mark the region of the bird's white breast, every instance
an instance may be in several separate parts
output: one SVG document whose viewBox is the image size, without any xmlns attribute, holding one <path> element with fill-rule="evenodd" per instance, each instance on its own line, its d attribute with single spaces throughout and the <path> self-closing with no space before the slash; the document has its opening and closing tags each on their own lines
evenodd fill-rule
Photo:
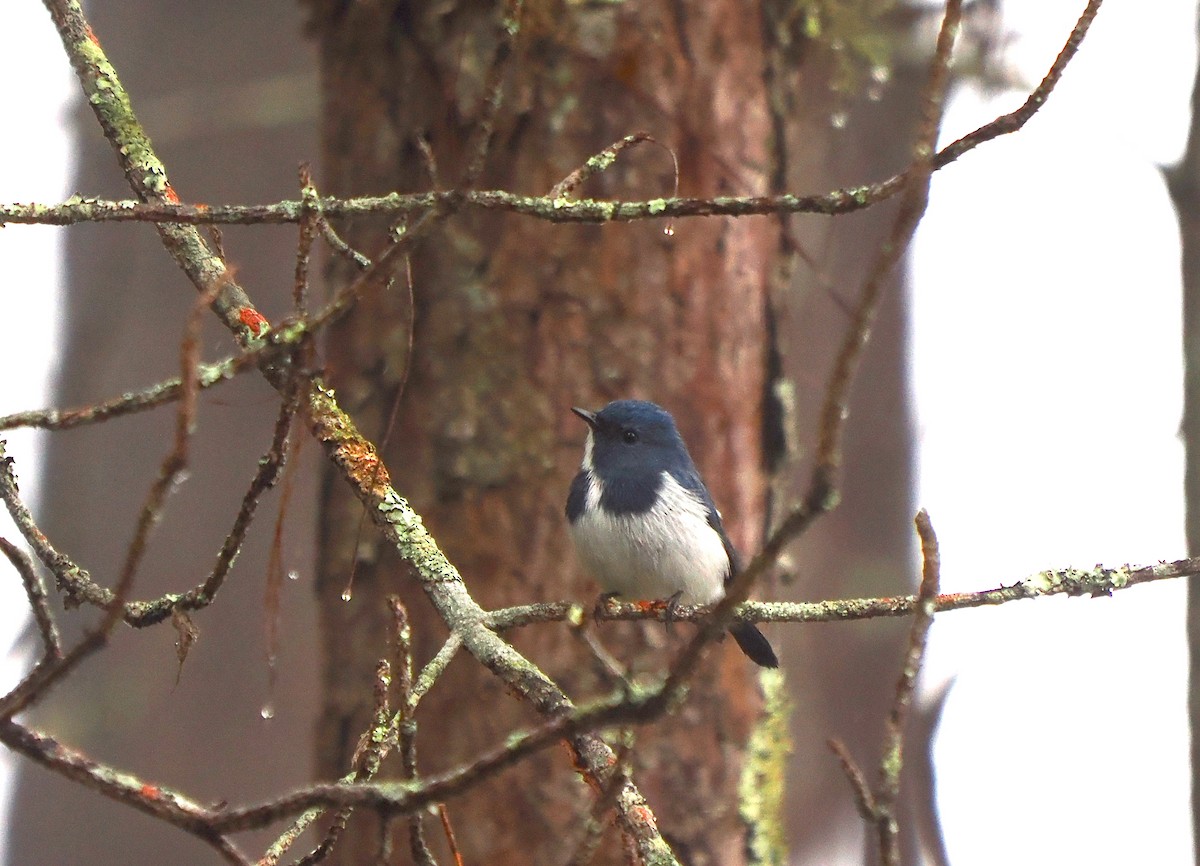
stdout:
<svg viewBox="0 0 1200 866">
<path fill-rule="evenodd" d="M 594 472 L 590 474 L 584 511 L 570 527 L 581 561 L 605 592 L 617 592 L 629 599 L 665 599 L 682 590 L 680 602 L 686 604 L 708 604 L 720 599 L 724 593 L 724 582 L 730 567 L 727 553 L 719 535 L 708 523 L 706 504 L 678 483 L 669 473 L 664 472 L 658 501 L 652 509 L 640 514 L 609 514 L 598 507 L 604 488 Z"/>
</svg>

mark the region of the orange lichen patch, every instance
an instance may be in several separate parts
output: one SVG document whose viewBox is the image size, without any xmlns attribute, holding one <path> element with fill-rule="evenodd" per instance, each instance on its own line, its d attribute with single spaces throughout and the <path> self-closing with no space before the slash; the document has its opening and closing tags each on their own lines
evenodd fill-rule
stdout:
<svg viewBox="0 0 1200 866">
<path fill-rule="evenodd" d="M 101 45 L 90 24 L 85 24 L 85 34 L 89 41 L 98 46 Z"/>
<path fill-rule="evenodd" d="M 209 211 L 209 206 L 204 203 L 195 203 L 193 206 L 196 211 L 203 213 Z"/>
<path fill-rule="evenodd" d="M 249 328 L 255 337 L 261 336 L 264 330 L 269 326 L 269 322 L 256 310 L 249 307 L 239 310 L 238 316 L 241 323 Z"/>
<path fill-rule="evenodd" d="M 340 448 L 344 462 L 348 466 L 355 481 L 360 487 L 368 489 L 372 494 L 382 496 L 390 486 L 390 476 L 374 448 L 367 442 L 360 440 L 347 440 L 341 444 Z"/>
<path fill-rule="evenodd" d="M 154 800 L 159 799 L 161 795 L 161 790 L 157 786 L 150 784 L 143 784 L 140 789 L 140 795 L 144 798 Z"/>
<path fill-rule="evenodd" d="M 562 743 L 568 750 L 572 767 L 579 777 L 597 793 L 603 792 L 603 786 L 598 778 L 594 777 L 591 773 L 582 757 L 572 745 L 569 741 L 564 740 Z M 615 755 L 612 762 L 615 763 Z"/>
<path fill-rule="evenodd" d="M 638 804 L 632 807 L 630 811 L 633 817 L 641 823 L 651 827 L 656 827 L 656 822 L 654 814 L 647 806 Z"/>
<path fill-rule="evenodd" d="M 163 194 L 163 198 L 168 202 L 174 204 L 180 203 L 181 199 L 170 183 L 168 182 L 165 186 Z"/>
</svg>

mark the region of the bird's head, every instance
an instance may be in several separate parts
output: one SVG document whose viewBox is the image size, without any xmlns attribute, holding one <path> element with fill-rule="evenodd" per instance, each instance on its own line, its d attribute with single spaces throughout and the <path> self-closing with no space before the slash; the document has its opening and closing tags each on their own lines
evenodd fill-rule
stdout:
<svg viewBox="0 0 1200 866">
<path fill-rule="evenodd" d="M 652 475 L 690 465 L 691 459 L 670 413 L 654 403 L 637 400 L 619 400 L 609 404 L 597 413 L 576 407 L 571 410 L 589 425 L 589 435 L 584 458 L 584 467 L 603 478 L 619 475 L 633 475 L 641 473 Z"/>
</svg>

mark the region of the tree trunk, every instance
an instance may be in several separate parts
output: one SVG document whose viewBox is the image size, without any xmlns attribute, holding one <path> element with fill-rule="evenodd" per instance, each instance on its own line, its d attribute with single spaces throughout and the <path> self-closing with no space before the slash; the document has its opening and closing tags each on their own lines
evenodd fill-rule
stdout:
<svg viewBox="0 0 1200 866">
<path fill-rule="evenodd" d="M 666 234 L 662 223 L 559 227 L 516 216 L 464 211 L 421 244 L 410 262 L 416 326 L 408 359 L 408 289 L 402 282 L 362 303 L 332 334 L 327 357 L 339 395 L 367 435 L 380 435 L 408 365 L 397 424 L 384 453 L 396 488 L 414 504 L 484 607 L 572 597 L 589 604 L 597 589 L 580 575 L 567 539 L 563 507 L 586 432 L 568 408 L 634 396 L 660 401 L 674 413 L 738 545 L 751 551 L 762 532 L 766 496 L 761 427 L 768 352 L 764 336 L 768 285 L 781 246 L 778 223 L 764 219 L 689 220 Z M 771 156 L 759 19 L 729 0 L 688 7 L 669 4 L 527 4 L 481 186 L 543 194 L 592 154 L 631 132 L 647 131 L 678 154 L 683 195 L 764 194 Z M 427 137 L 442 188 L 459 185 L 485 96 L 483 85 L 500 30 L 496 3 L 313 3 L 311 7 L 324 78 L 322 192 L 339 195 L 428 189 L 432 181 L 418 142 Z M 744 858 L 746 833 L 738 810 L 737 785 L 759 701 L 753 666 L 728 641 L 711 654 L 684 710 L 637 735 L 633 775 L 676 853 L 687 863 L 736 863 Z M 360 523 L 360 505 L 327 473 L 322 504 L 319 596 L 325 701 L 315 747 L 322 776 L 343 774 L 370 713 L 370 679 L 377 659 L 387 654 L 385 594 L 400 592 L 414 620 L 417 662 L 429 660 L 447 632 L 396 559 L 367 540 L 359 550 L 352 601 L 343 602 Z M 560 752 L 547 752 L 448 804 L 467 862 L 562 862 L 576 844 L 593 799 Z M 536 720 L 475 662 L 457 658 L 423 701 L 417 715 L 421 772 L 431 774 L 468 760 Z M 611 684 L 566 625 L 541 625 L 514 631 L 512 642 L 580 701 L 609 692 Z M 661 149 L 645 145 L 630 151 L 576 194 L 599 198 L 652 198 L 672 193 L 671 161 Z M 598 638 L 635 671 L 662 671 L 688 628 L 666 637 L 660 624 L 603 624 Z M 367 862 L 378 846 L 376 833 L 353 829 L 336 853 L 342 863 Z M 352 244 L 371 255 L 381 249 L 384 226 L 364 220 L 338 226 Z M 620 841 L 610 828 L 600 857 L 608 863 L 622 858 Z M 351 278 L 347 268 L 335 262 L 328 271 L 334 287 Z"/>
</svg>

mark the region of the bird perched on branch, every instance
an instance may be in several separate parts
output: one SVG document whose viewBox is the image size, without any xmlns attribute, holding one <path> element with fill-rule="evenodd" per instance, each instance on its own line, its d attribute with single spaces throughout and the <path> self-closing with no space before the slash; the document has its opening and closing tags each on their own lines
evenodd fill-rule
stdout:
<svg viewBox="0 0 1200 866">
<path fill-rule="evenodd" d="M 669 413 L 652 402 L 619 399 L 597 412 L 572 408 L 589 426 L 581 467 L 570 488 L 565 512 L 580 560 L 606 594 L 695 605 L 711 604 L 724 597 L 725 587 L 740 567 L 739 558 L 723 527 L 721 518 Z M 754 624 L 737 622 L 728 627 L 742 651 L 759 666 L 775 668 L 779 662 L 768 641 Z"/>
</svg>

